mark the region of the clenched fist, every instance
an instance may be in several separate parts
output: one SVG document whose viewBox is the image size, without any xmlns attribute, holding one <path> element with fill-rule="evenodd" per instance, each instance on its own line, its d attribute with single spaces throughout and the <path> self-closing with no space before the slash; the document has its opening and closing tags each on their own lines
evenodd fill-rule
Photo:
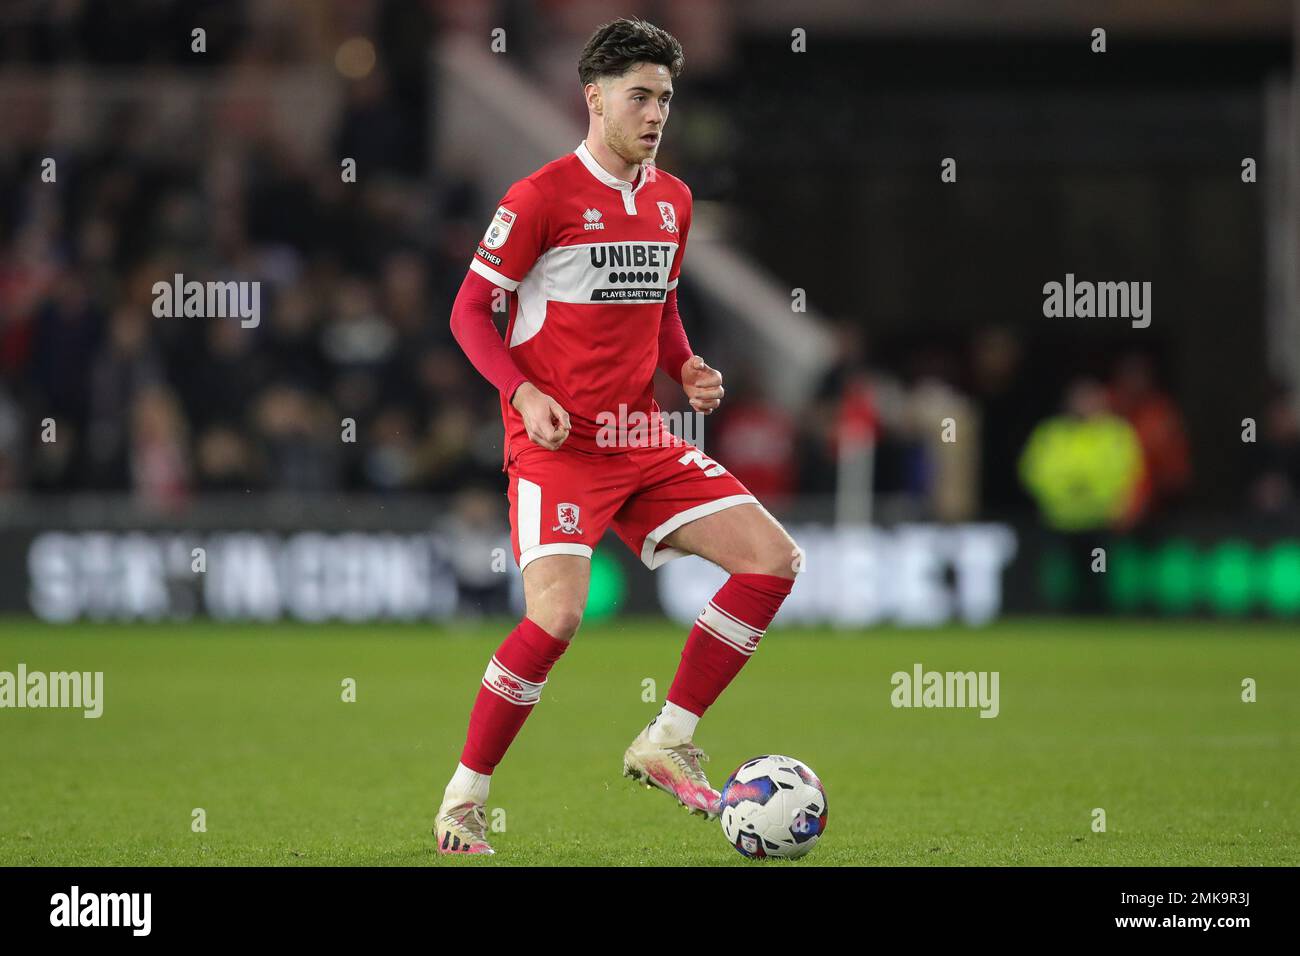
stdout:
<svg viewBox="0 0 1300 956">
<path fill-rule="evenodd" d="M 708 366 L 700 356 L 694 355 L 683 364 L 681 371 L 682 384 L 692 409 L 707 415 L 719 406 L 724 393 L 722 385 L 722 373 Z"/>
<path fill-rule="evenodd" d="M 543 393 L 530 383 L 526 382 L 518 387 L 511 399 L 511 404 L 520 414 L 530 439 L 539 445 L 553 451 L 558 449 L 570 434 L 570 420 L 566 411 L 551 397 Z"/>
</svg>

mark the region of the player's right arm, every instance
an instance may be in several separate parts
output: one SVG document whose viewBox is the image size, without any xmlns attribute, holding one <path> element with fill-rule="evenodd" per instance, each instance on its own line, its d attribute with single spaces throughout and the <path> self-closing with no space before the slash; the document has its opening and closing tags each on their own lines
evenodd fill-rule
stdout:
<svg viewBox="0 0 1300 956">
<path fill-rule="evenodd" d="M 521 179 L 504 197 L 477 249 L 474 260 L 453 304 L 451 323 L 452 334 L 475 368 L 508 399 L 521 417 L 530 439 L 549 450 L 557 450 L 569 436 L 570 422 L 566 411 L 554 400 L 534 386 L 518 368 L 493 323 L 493 301 L 501 295 L 497 290 L 513 293 L 549 243 L 544 200 L 533 183 Z"/>
</svg>

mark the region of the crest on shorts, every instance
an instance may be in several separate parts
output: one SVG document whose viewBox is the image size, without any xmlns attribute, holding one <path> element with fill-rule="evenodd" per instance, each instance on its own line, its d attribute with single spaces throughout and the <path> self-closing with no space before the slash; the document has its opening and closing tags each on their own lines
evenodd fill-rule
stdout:
<svg viewBox="0 0 1300 956">
<path fill-rule="evenodd" d="M 482 245 L 489 249 L 496 249 L 503 245 L 507 239 L 516 217 L 515 213 L 502 206 L 497 209 L 496 213 L 483 238 Z"/>
<path fill-rule="evenodd" d="M 557 504 L 557 519 L 559 524 L 553 527 L 551 531 L 559 531 L 566 534 L 574 534 L 581 533 L 581 529 L 578 527 L 580 507 L 575 504 L 566 502 Z"/>
<path fill-rule="evenodd" d="M 677 233 L 677 228 L 675 210 L 672 204 L 666 201 L 658 201 L 657 205 L 663 221 L 660 228 L 672 233 Z"/>
</svg>

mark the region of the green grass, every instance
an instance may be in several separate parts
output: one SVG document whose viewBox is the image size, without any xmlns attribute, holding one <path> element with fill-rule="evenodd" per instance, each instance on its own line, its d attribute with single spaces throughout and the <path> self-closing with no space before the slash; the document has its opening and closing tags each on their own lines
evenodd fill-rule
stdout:
<svg viewBox="0 0 1300 956">
<path fill-rule="evenodd" d="M 44 625 L 21 619 L 0 619 L 0 670 L 104 670 L 106 710 L 98 721 L 67 710 L 0 710 L 0 865 L 435 865 L 570 864 L 751 865 L 727 845 L 718 826 L 687 815 L 662 794 L 639 788 L 619 776 L 622 750 L 658 707 L 641 699 L 643 678 L 655 678 L 662 701 L 680 653 L 684 631 L 659 620 L 586 626 L 553 673 L 545 695 L 496 775 L 488 808 L 506 811 L 493 858 L 440 860 L 427 833 L 437 797 L 456 762 L 478 679 L 509 622 L 442 630 L 422 626 Z M 806 860 L 773 865 L 1300 865 L 1300 636 L 1293 627 L 1238 623 L 1061 622 L 1009 621 L 980 630 L 834 632 L 776 629 L 701 724 L 695 741 L 714 757 L 707 767 L 716 786 L 743 760 L 761 753 L 788 753 L 810 763 L 826 784 L 830 814 L 827 836 Z M 893 709 L 889 675 L 920 661 L 927 669 L 1000 671 L 1001 716 L 982 720 L 974 710 Z M 1258 703 L 1239 700 L 1243 677 L 1258 681 Z M 341 702 L 340 681 L 356 678 L 358 702 Z M 206 809 L 207 833 L 191 833 L 191 810 Z M 1095 806 L 1107 813 L 1107 833 L 1090 830 Z"/>
</svg>

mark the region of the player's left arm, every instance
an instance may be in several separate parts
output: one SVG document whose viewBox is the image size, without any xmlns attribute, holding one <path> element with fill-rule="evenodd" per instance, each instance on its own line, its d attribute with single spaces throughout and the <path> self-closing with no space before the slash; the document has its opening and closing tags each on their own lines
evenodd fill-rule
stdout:
<svg viewBox="0 0 1300 956">
<path fill-rule="evenodd" d="M 693 210 L 688 192 L 685 216 L 678 217 L 681 229 L 677 253 L 670 276 L 661 320 L 659 338 L 659 367 L 682 386 L 692 408 L 708 415 L 719 406 L 724 393 L 721 372 L 709 367 L 701 357 L 693 353 L 684 329 L 677 302 L 677 286 L 685 250 Z"/>
</svg>

